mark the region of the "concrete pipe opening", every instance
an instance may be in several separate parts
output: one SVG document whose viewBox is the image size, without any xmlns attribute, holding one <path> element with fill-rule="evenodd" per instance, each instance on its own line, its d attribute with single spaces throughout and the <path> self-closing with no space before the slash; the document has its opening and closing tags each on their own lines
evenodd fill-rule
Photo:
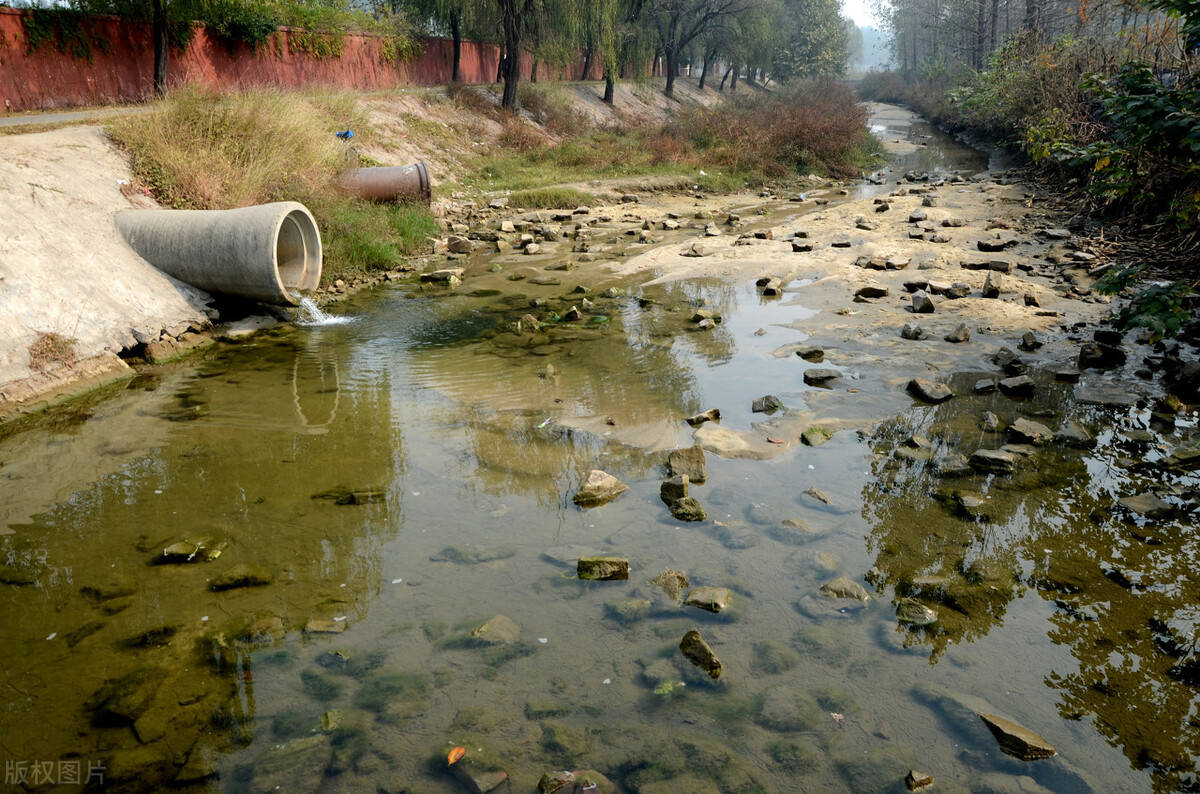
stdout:
<svg viewBox="0 0 1200 794">
<path fill-rule="evenodd" d="M 296 202 L 278 202 L 232 210 L 131 210 L 118 213 L 116 223 L 129 245 L 153 266 L 182 281 L 211 292 L 239 296 L 274 304 L 297 305 L 301 292 L 315 290 L 321 278 L 322 246 L 316 222 L 307 208 Z"/>
<path fill-rule="evenodd" d="M 426 164 L 422 160 L 410 165 L 356 168 L 343 174 L 339 181 L 339 185 L 344 192 L 364 199 L 388 202 L 413 202 L 418 201 L 428 204 L 431 200 L 431 181 Z"/>
</svg>

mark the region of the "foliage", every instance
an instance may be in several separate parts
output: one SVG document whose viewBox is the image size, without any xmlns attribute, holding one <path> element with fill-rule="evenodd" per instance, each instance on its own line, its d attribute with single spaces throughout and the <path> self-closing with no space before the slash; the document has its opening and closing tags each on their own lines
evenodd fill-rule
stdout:
<svg viewBox="0 0 1200 794">
<path fill-rule="evenodd" d="M 88 15 L 79 9 L 59 6 L 35 7 L 29 9 L 24 18 L 24 28 L 27 52 L 31 54 L 49 48 L 83 61 L 92 62 L 95 49 L 106 53 L 111 47 L 111 43 L 91 26 L 83 24 Z"/>
<path fill-rule="evenodd" d="M 204 17 L 207 27 L 232 51 L 238 42 L 244 43 L 252 49 L 256 49 L 267 42 L 278 26 L 276 14 L 268 5 L 252 0 L 206 0 Z"/>
<path fill-rule="evenodd" d="M 38 335 L 28 349 L 30 369 L 36 371 L 45 371 L 55 364 L 71 367 L 78 359 L 78 354 L 75 347 L 77 340 L 54 332 L 45 332 Z"/>
<path fill-rule="evenodd" d="M 535 120 L 553 134 L 562 135 L 577 133 L 587 130 L 592 125 L 589 117 L 574 104 L 561 86 L 526 84 L 520 86 L 518 93 L 521 105 Z"/>
<path fill-rule="evenodd" d="M 1168 87 L 1144 64 L 1131 63 L 1123 66 L 1114 76 L 1089 75 L 1081 86 L 1096 104 L 1096 117 L 1102 127 L 1093 140 L 1083 141 L 1066 125 L 1061 125 L 1058 139 L 1031 152 L 1036 156 L 1049 157 L 1087 173 L 1089 190 L 1106 204 L 1129 205 L 1164 211 L 1171 221 L 1186 229 L 1200 225 L 1200 82 L 1182 81 Z M 1033 137 L 1049 138 L 1044 127 L 1032 132 Z"/>
<path fill-rule="evenodd" d="M 840 76 L 844 72 L 849 55 L 849 37 L 845 22 L 840 15 L 840 3 L 836 0 L 789 0 L 784 4 L 788 12 L 781 18 L 791 24 L 791 29 L 785 41 L 777 48 L 773 63 L 773 74 L 780 79 L 807 77 Z"/>
<path fill-rule="evenodd" d="M 1110 272 L 1095 285 L 1098 290 L 1110 294 L 1116 294 L 1128 289 L 1133 293 L 1128 301 L 1111 321 L 1121 331 L 1143 326 L 1163 336 L 1175 336 L 1192 317 L 1184 304 L 1186 299 L 1195 292 L 1195 285 L 1182 280 L 1155 282 L 1140 288 L 1134 287 L 1145 274 L 1146 265 L 1137 265 Z"/>
</svg>

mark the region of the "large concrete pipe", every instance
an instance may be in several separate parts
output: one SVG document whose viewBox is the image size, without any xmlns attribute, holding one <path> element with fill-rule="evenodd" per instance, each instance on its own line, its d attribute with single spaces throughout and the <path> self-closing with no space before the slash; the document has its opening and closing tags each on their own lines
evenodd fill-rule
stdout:
<svg viewBox="0 0 1200 794">
<path fill-rule="evenodd" d="M 344 191 L 361 198 L 382 201 L 422 201 L 427 204 L 431 201 L 431 182 L 426 165 L 422 160 L 411 165 L 398 166 L 357 168 L 346 173 L 340 178 L 339 183 Z"/>
<path fill-rule="evenodd" d="M 322 246 L 316 222 L 306 206 L 296 202 L 279 202 L 231 210 L 130 210 L 117 213 L 116 225 L 132 248 L 155 267 L 184 282 L 211 292 L 247 297 L 267 303 L 293 305 L 299 302 L 298 292 L 317 288 L 322 270 Z"/>
</svg>

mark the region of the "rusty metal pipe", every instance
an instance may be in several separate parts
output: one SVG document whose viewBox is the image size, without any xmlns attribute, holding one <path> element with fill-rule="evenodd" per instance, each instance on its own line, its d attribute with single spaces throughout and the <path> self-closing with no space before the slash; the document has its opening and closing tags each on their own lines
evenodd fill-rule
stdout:
<svg viewBox="0 0 1200 794">
<path fill-rule="evenodd" d="M 389 202 L 396 201 L 414 201 L 419 200 L 429 204 L 431 200 L 431 182 L 426 165 L 422 160 L 411 165 L 403 166 L 372 167 L 358 168 L 343 174 L 339 181 L 341 188 L 348 193 L 366 199 Z"/>
</svg>

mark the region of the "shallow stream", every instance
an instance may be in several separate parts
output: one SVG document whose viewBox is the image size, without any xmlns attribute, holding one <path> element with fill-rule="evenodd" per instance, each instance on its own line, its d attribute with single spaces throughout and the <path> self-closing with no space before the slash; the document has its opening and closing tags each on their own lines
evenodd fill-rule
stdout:
<svg viewBox="0 0 1200 794">
<path fill-rule="evenodd" d="M 1196 480 L 1146 467 L 1195 432 L 1194 422 L 1152 427 L 1146 409 L 1084 406 L 1042 369 L 1034 399 L 970 394 L 975 380 L 994 373 L 984 358 L 952 368 L 960 396 L 937 407 L 914 403 L 902 386 L 927 363 L 890 332 L 886 342 L 865 333 L 822 337 L 822 321 L 846 299 L 799 277 L 780 300 L 763 299 L 753 284 L 701 278 L 642 288 L 644 278 L 595 284 L 593 319 L 524 336 L 510 330 L 536 296 L 569 306 L 572 272 L 547 287 L 503 280 L 504 271 L 450 291 L 389 284 L 334 308 L 349 323 L 282 328 L 131 382 L 120 392 L 0 443 L 0 747 L 10 788 L 17 776 L 101 773 L 110 790 L 154 790 L 168 783 L 215 791 L 468 791 L 445 767 L 451 747 L 494 758 L 522 793 L 549 769 L 599 769 L 626 792 L 898 791 L 909 768 L 933 773 L 938 791 L 1195 791 L 1200 734 L 1193 649 L 1199 580 L 1195 528 L 1185 519 L 1132 520 L 1113 508 L 1114 499 L 1165 484 L 1184 495 Z M 707 458 L 707 481 L 690 486 L 710 520 L 677 522 L 658 497 L 668 451 L 693 444 L 685 417 L 718 406 L 724 427 L 749 428 L 753 399 L 776 394 L 792 414 L 837 412 L 842 429 L 820 446 L 792 445 L 771 460 Z M 1002 434 L 979 428 L 982 412 L 1058 425 L 1072 418 L 1096 436 L 1096 448 L 1039 447 L 1015 475 L 938 476 L 934 458 L 1004 444 Z M 985 159 L 907 121 L 886 131 L 924 143 L 890 170 L 983 171 Z M 1025 763 L 1002 753 L 974 711 L 998 712 L 1037 732 L 1059 750 L 1056 758 Z M 732 593 L 730 610 L 717 615 L 675 604 L 648 581 L 667 567 Z M 593 468 L 618 476 L 630 490 L 603 507 L 579 509 L 571 499 Z M 592 552 L 629 558 L 629 582 L 580 582 L 574 559 Z M 698 627 L 725 667 L 714 683 L 679 655 L 680 637 Z M 842 378 L 830 388 L 804 385 L 806 364 L 784 346 L 819 345 Z M 872 600 L 832 610 L 817 588 L 841 575 L 866 586 Z M 498 614 L 516 622 L 520 638 L 488 646 L 470 633 Z M 935 610 L 938 620 L 925 628 L 898 623 L 895 604 L 903 595 Z M 723 320 L 711 333 L 692 332 L 688 317 L 698 304 L 713 307 Z M 762 222 L 779 223 L 812 207 L 775 202 Z M 981 495 L 972 520 L 953 492 Z M 892 189 L 864 184 L 857 196 Z"/>
</svg>

